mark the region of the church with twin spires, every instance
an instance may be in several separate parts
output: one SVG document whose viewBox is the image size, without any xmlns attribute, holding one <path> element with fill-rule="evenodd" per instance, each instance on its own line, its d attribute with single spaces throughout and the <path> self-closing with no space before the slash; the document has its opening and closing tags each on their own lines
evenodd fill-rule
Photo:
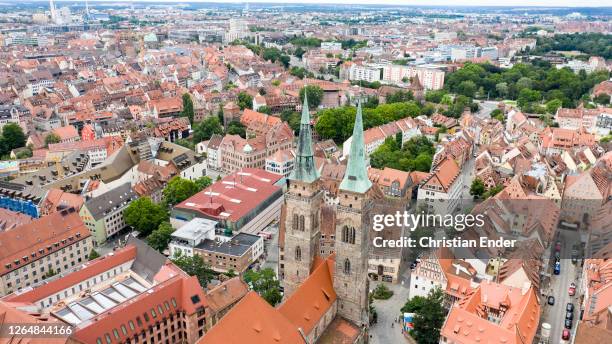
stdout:
<svg viewBox="0 0 612 344">
<path fill-rule="evenodd" d="M 367 274 L 368 252 L 368 213 L 371 207 L 371 189 L 375 188 L 368 178 L 363 133 L 362 103 L 358 104 L 346 172 L 338 187 L 338 203 L 335 210 L 334 253 L 324 258 L 320 253 L 320 244 L 322 220 L 321 212 L 324 202 L 324 188 L 315 162 L 308 103 L 305 96 L 301 117 L 300 128 L 293 173 L 289 176 L 279 233 L 279 245 L 282 249 L 279 258 L 279 271 L 283 272 L 281 282 L 284 289 L 283 301 L 274 308 L 255 292 L 249 293 L 198 342 L 203 343 L 364 343 L 368 341 L 369 311 L 368 297 L 369 285 Z"/>
</svg>

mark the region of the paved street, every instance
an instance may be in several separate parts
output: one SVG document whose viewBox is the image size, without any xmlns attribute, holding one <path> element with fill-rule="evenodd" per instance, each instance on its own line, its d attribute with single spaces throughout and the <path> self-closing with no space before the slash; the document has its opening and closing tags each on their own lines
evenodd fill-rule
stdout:
<svg viewBox="0 0 612 344">
<path fill-rule="evenodd" d="M 475 115 L 481 118 L 485 118 L 490 117 L 490 113 L 497 108 L 498 101 L 480 101 L 479 103 L 480 109 L 479 111 L 475 113 Z"/>
<path fill-rule="evenodd" d="M 264 263 L 262 267 L 265 268 L 272 268 L 278 276 L 278 258 L 279 260 L 278 253 L 278 224 L 273 224 L 268 227 L 264 230 L 273 233 L 272 239 L 265 241 L 265 250 L 266 258 Z"/>
<path fill-rule="evenodd" d="M 410 271 L 408 268 L 402 276 L 403 286 L 401 283 L 393 284 L 377 281 L 371 281 L 369 289 L 374 290 L 379 283 L 384 283 L 395 293 L 389 300 L 374 300 L 373 304 L 377 311 L 378 317 L 377 323 L 370 327 L 370 335 L 371 333 L 370 343 L 375 344 L 395 344 L 408 343 L 408 341 L 401 332 L 401 324 L 394 322 L 400 314 L 400 309 L 408 299 Z M 391 326 L 393 323 L 393 329 Z"/>
<path fill-rule="evenodd" d="M 551 306 L 547 304 L 546 296 L 543 297 L 542 304 L 544 309 L 542 318 L 542 322 L 548 322 L 551 326 L 551 339 L 550 343 L 565 343 L 561 339 L 561 335 L 564 328 L 564 324 L 566 311 L 566 306 L 569 302 L 573 303 L 575 308 L 572 332 L 572 337 L 575 332 L 577 320 L 580 314 L 578 298 L 578 293 L 573 297 L 569 297 L 568 290 L 570 283 L 574 282 L 577 284 L 576 280 L 578 267 L 571 262 L 568 258 L 572 249 L 572 245 L 579 243 L 579 234 L 575 231 L 559 229 L 560 234 L 559 239 L 562 243 L 561 254 L 561 271 L 560 275 L 554 275 L 551 267 L 551 285 L 547 295 L 553 295 L 555 298 L 555 304 Z M 552 245 L 554 250 L 554 241 Z M 554 262 L 553 258 L 550 262 Z"/>
</svg>

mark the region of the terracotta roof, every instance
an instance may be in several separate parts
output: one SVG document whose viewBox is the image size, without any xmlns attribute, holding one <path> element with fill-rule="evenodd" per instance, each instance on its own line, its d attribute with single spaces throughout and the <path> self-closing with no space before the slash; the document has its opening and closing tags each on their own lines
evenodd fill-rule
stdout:
<svg viewBox="0 0 612 344">
<path fill-rule="evenodd" d="M 218 312 L 225 309 L 245 296 L 249 290 L 247 285 L 238 276 L 223 282 L 206 293 L 207 300 L 212 310 Z"/>
<path fill-rule="evenodd" d="M 57 325 L 64 323 L 54 318 L 48 318 L 42 319 L 18 309 L 18 307 L 22 305 L 9 302 L 0 301 L 0 328 L 6 329 L 7 325 L 24 324 L 32 325 L 36 324 L 47 325 Z M 2 336 L 0 339 L 0 344 L 11 344 L 15 343 L 30 344 L 61 344 L 66 343 L 68 338 L 56 338 L 43 336 L 30 338 L 21 338 L 17 339 L 6 336 Z"/>
<path fill-rule="evenodd" d="M 334 271 L 335 255 L 332 256 L 320 264 L 310 275 L 278 309 L 281 314 L 283 315 L 296 326 L 300 328 L 308 335 L 319 322 L 336 300 L 337 296 L 333 284 L 333 275 Z"/>
<path fill-rule="evenodd" d="M 11 230 L 0 233 L 0 276 L 7 273 L 64 248 L 73 244 L 90 236 L 90 232 L 84 224 L 76 210 L 71 208 L 41 218 L 24 225 Z M 41 249 L 44 253 L 39 253 Z"/>
<path fill-rule="evenodd" d="M 247 343 L 251 344 L 290 343 L 305 343 L 304 339 L 298 331 L 297 327 L 286 318 L 276 309 L 271 306 L 255 292 L 251 291 L 225 316 L 209 331 L 196 343 L 201 344 L 242 344 Z"/>
<path fill-rule="evenodd" d="M 248 168 L 238 171 L 226 176 L 220 181 L 213 184 L 204 190 L 175 206 L 178 209 L 195 211 L 205 216 L 216 219 L 229 219 L 235 222 L 242 218 L 260 204 L 276 193 L 281 191 L 281 187 L 275 185 L 282 177 L 282 176 L 259 169 Z"/>
<path fill-rule="evenodd" d="M 79 135 L 77 130 L 74 126 L 70 125 L 66 126 L 57 128 L 52 131 L 55 134 L 59 136 L 62 141 L 74 138 L 79 138 Z"/>
</svg>

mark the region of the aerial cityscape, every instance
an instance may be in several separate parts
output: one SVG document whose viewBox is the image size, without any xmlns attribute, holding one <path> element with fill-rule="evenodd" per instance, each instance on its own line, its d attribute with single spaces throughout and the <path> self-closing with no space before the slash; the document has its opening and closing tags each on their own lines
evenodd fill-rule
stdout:
<svg viewBox="0 0 612 344">
<path fill-rule="evenodd" d="M 612 4 L 596 1 L 442 1 L 171 1 L 29 0 L 0 2 L 0 344 L 354 344 L 612 344 Z"/>
</svg>

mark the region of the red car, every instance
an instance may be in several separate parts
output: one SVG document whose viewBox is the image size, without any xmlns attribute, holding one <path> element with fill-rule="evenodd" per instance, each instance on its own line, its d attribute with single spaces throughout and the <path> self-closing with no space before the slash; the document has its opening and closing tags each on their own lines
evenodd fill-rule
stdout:
<svg viewBox="0 0 612 344">
<path fill-rule="evenodd" d="M 569 340 L 570 338 L 570 331 L 568 329 L 564 329 L 562 333 L 562 339 L 565 340 Z"/>
<path fill-rule="evenodd" d="M 569 295 L 570 296 L 574 296 L 576 291 L 576 286 L 573 282 L 568 289 Z"/>
</svg>

